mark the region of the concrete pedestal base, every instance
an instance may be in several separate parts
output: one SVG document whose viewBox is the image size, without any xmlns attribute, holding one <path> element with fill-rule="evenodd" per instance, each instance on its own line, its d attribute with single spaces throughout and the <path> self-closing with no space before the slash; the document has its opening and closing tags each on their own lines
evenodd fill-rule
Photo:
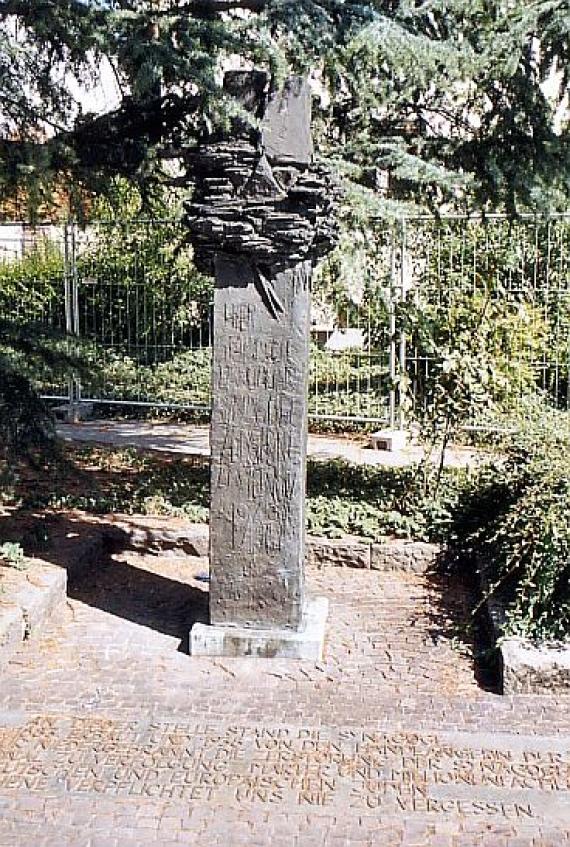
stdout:
<svg viewBox="0 0 570 847">
<path fill-rule="evenodd" d="M 388 429 L 375 432 L 370 435 L 370 448 L 392 452 L 405 449 L 407 445 L 407 434 L 405 430 L 393 430 Z"/>
<path fill-rule="evenodd" d="M 281 658 L 318 661 L 322 659 L 326 621 L 328 610 L 328 600 L 322 596 L 307 601 L 302 620 L 301 628 L 297 631 L 281 629 L 274 630 L 201 624 L 195 624 L 190 633 L 190 654 L 194 656 Z"/>
</svg>

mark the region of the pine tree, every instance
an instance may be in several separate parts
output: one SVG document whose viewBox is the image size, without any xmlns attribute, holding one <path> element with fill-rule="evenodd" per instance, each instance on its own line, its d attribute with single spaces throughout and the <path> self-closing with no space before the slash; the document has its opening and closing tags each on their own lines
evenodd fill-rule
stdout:
<svg viewBox="0 0 570 847">
<path fill-rule="evenodd" d="M 389 174 L 392 196 L 437 206 L 446 200 L 485 208 L 501 206 L 511 210 L 566 203 L 569 186 L 568 121 L 558 126 L 554 116 L 568 92 L 570 0 L 375 0 L 115 0 L 111 3 L 76 0 L 0 0 L 0 187 L 3 197 L 26 185 L 26 194 L 36 205 L 48 196 L 49 187 L 66 180 L 72 194 L 103 187 L 111 175 L 123 174 L 149 192 L 161 185 L 186 184 L 185 175 L 165 166 L 218 121 L 223 121 L 229 107 L 220 88 L 221 69 L 230 56 L 270 69 L 275 84 L 289 72 L 310 73 L 321 95 L 318 111 L 318 153 L 332 161 L 356 184 L 377 188 L 380 175 Z M 83 113 L 70 92 L 71 75 L 87 85 L 102 62 L 110 62 L 122 93 L 119 108 L 103 116 Z M 544 82 L 550 76 L 552 96 L 544 96 Z"/>
<path fill-rule="evenodd" d="M 0 479 L 4 464 L 10 464 L 19 456 L 49 455 L 53 452 L 55 431 L 52 412 L 33 388 L 32 375 L 39 370 L 46 376 L 56 379 L 72 371 L 77 374 L 86 372 L 80 352 L 70 352 L 64 335 L 37 324 L 11 320 L 0 316 Z"/>
<path fill-rule="evenodd" d="M 233 106 L 225 98 L 221 84 L 223 68 L 238 58 L 243 66 L 267 67 L 275 87 L 289 73 L 309 74 L 314 86 L 317 154 L 344 175 L 353 219 L 388 211 L 400 201 L 436 208 L 448 203 L 467 208 L 521 210 L 565 206 L 570 188 L 567 99 L 570 51 L 570 0 L 250 0 L 0 0 L 0 204 L 19 196 L 36 215 L 64 192 L 74 213 L 82 212 L 86 198 L 105 190 L 116 176 L 133 182 L 148 205 L 167 188 L 189 189 L 184 153 L 231 114 Z M 39 428 L 25 426 L 26 419 L 45 420 L 44 413 L 12 355 L 26 349 L 31 357 L 50 359 L 51 341 L 30 346 L 33 333 L 5 324 L 0 341 L 0 436 L 6 444 L 38 440 Z M 77 86 L 89 87 L 104 64 L 113 69 L 121 101 L 110 113 L 99 115 L 84 110 L 76 94 Z M 388 198 L 382 186 L 389 179 Z"/>
</svg>

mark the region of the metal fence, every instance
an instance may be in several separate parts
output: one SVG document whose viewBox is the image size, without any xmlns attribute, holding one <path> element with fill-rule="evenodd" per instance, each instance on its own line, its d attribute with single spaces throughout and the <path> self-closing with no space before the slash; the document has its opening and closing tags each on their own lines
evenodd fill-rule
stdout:
<svg viewBox="0 0 570 847">
<path fill-rule="evenodd" d="M 209 378 L 211 305 L 211 285 L 195 271 L 180 222 L 156 220 L 91 224 L 83 229 L 74 223 L 62 226 L 0 226 L 0 307 L 4 315 L 49 329 L 62 330 L 77 339 L 77 346 L 88 365 L 66 385 L 47 382 L 40 372 L 35 382 L 44 395 L 56 399 L 115 405 L 134 405 L 209 410 Z"/>
<path fill-rule="evenodd" d="M 469 330 L 469 321 L 491 302 L 496 320 L 493 354 L 503 374 L 502 401 L 511 406 L 530 393 L 561 407 L 570 408 L 570 217 L 562 215 L 545 220 L 521 219 L 513 223 L 503 218 L 415 218 L 394 225 L 378 224 L 372 244 L 366 244 L 353 280 L 340 288 L 336 279 L 318 279 L 314 293 L 309 411 L 312 418 L 348 424 L 402 425 L 408 417 L 421 417 L 456 336 Z M 32 372 L 37 386 L 44 395 L 64 401 L 209 411 L 210 399 L 211 282 L 196 272 L 180 221 L 152 221 L 51 225 L 0 224 L 0 310 L 4 317 L 66 333 L 77 341 L 89 366 L 67 380 L 47 369 Z"/>
<path fill-rule="evenodd" d="M 431 330 L 430 346 L 415 327 L 406 343 L 406 371 L 411 412 L 417 418 L 431 393 L 425 389 L 441 376 L 446 357 L 461 351 L 458 339 L 473 334 L 468 350 L 485 351 L 495 371 L 487 376 L 499 408 L 516 410 L 524 400 L 532 399 L 561 408 L 570 409 L 570 216 L 562 214 L 543 219 L 525 217 L 512 221 L 500 216 L 492 216 L 486 219 L 461 217 L 438 220 L 422 218 L 401 225 L 401 301 L 414 304 Z M 474 400 L 471 416 L 474 425 L 481 420 Z"/>
</svg>

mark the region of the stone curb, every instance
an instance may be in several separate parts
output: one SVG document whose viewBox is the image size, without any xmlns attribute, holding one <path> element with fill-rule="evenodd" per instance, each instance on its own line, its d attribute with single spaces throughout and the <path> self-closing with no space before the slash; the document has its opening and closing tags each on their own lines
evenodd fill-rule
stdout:
<svg viewBox="0 0 570 847">
<path fill-rule="evenodd" d="M 370 569 L 372 558 L 371 554 L 372 546 L 370 542 L 354 536 L 346 536 L 338 539 L 310 536 L 306 537 L 306 559 L 308 563 L 316 567 L 331 566 L 359 568 Z"/>
<path fill-rule="evenodd" d="M 8 582 L 8 589 L 11 601 L 20 608 L 24 622 L 24 639 L 31 638 L 40 630 L 49 618 L 67 598 L 67 574 L 64 570 L 37 560 L 31 560 L 30 564 L 27 569 L 18 575 L 23 578 Z"/>
<path fill-rule="evenodd" d="M 440 552 L 440 546 L 424 542 L 390 538 L 376 542 L 352 535 L 347 535 L 337 539 L 309 535 L 306 539 L 306 554 L 308 563 L 317 567 L 332 566 L 373 569 L 381 571 L 408 571 L 416 573 L 425 573 L 435 565 Z M 192 523 L 179 519 L 139 516 L 114 517 L 105 520 L 105 536 L 112 543 L 123 544 L 128 543 L 132 548 L 165 554 L 169 551 L 204 557 L 208 557 L 209 537 L 209 528 L 207 524 Z"/>
<path fill-rule="evenodd" d="M 570 642 L 538 645 L 520 637 L 507 637 L 503 635 L 506 618 L 505 606 L 498 597 L 489 597 L 485 602 L 486 615 L 490 631 L 498 650 L 502 693 L 506 695 L 568 693 L 570 689 Z M 486 593 L 489 587 L 483 571 L 481 575 L 481 590 Z"/>
<path fill-rule="evenodd" d="M 201 557 L 207 557 L 209 553 L 209 528 L 207 524 L 191 523 L 180 519 L 168 517 L 164 518 L 138 515 L 128 516 L 106 516 L 97 521 L 103 527 L 103 535 L 106 542 L 119 549 L 129 546 L 131 549 L 163 554 L 170 552 Z"/>
<path fill-rule="evenodd" d="M 41 630 L 50 617 L 57 612 L 67 598 L 67 575 L 65 570 L 38 560 L 30 560 L 25 570 L 10 572 L 4 576 L 1 583 L 3 590 L 0 606 L 0 667 L 9 661 L 24 640 L 32 637 Z"/>
<path fill-rule="evenodd" d="M 339 539 L 333 539 L 307 536 L 307 561 L 317 567 L 330 566 L 365 568 L 381 571 L 406 571 L 416 573 L 424 573 L 433 568 L 437 561 L 440 551 L 439 545 L 424 542 L 393 538 L 387 538 L 382 541 L 372 542 L 353 536 L 345 536 Z"/>
<path fill-rule="evenodd" d="M 100 534 L 78 539 L 72 534 L 58 541 L 57 548 L 61 563 L 53 564 L 38 558 L 27 557 L 26 567 L 22 570 L 2 567 L 0 602 L 0 669 L 9 661 L 25 640 L 35 637 L 50 619 L 59 613 L 66 601 L 68 577 L 74 577 L 95 560 L 101 557 L 104 547 L 104 539 Z"/>
<path fill-rule="evenodd" d="M 570 644 L 548 644 L 537 646 L 521 638 L 504 638 L 498 645 L 501 661 L 502 690 L 504 694 L 535 694 L 570 693 Z"/>
<path fill-rule="evenodd" d="M 372 543 L 371 548 L 371 568 L 382 571 L 396 570 L 401 571 L 409 571 L 415 573 L 425 573 L 435 567 L 441 553 L 441 547 L 436 544 L 420 541 L 389 538 L 382 542 Z"/>
</svg>

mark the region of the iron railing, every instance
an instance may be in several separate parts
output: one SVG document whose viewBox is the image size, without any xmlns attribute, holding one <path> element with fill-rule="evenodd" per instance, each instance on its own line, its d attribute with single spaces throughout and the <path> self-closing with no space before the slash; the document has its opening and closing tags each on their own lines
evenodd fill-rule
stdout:
<svg viewBox="0 0 570 847">
<path fill-rule="evenodd" d="M 363 246 L 365 256 L 353 278 L 340 291 L 337 280 L 318 280 L 315 284 L 309 410 L 311 418 L 348 423 L 400 426 L 424 413 L 451 339 L 446 338 L 466 310 L 480 308 L 485 299 L 503 304 L 495 352 L 504 370 L 504 402 L 512 406 L 530 393 L 561 407 L 570 408 L 570 215 L 557 215 L 547 219 L 488 217 L 413 218 L 393 225 L 377 223 L 373 242 Z M 211 283 L 194 270 L 182 223 L 173 219 L 60 225 L 0 224 L 0 309 L 6 317 L 64 332 L 78 343 L 91 366 L 65 383 L 36 371 L 36 385 L 45 396 L 72 403 L 142 406 L 209 411 L 210 399 Z M 425 318 L 439 347 L 426 342 L 424 328 L 409 319 L 413 311 Z"/>
<path fill-rule="evenodd" d="M 523 216 L 513 221 L 502 216 L 476 217 L 419 218 L 401 225 L 401 253 L 403 257 L 402 296 L 408 303 L 413 302 L 436 330 L 433 337 L 439 341 L 434 351 L 422 343 L 421 332 L 413 332 L 406 345 L 406 372 L 410 383 L 408 391 L 413 417 L 420 416 L 429 393 L 424 389 L 441 374 L 443 356 L 454 346 L 454 338 L 445 335 L 469 331 L 482 334 L 490 327 L 493 333 L 486 341 L 480 339 L 481 349 L 489 349 L 489 363 L 495 365 L 496 392 L 500 407 L 514 410 L 529 398 L 565 409 L 570 409 L 570 215 L 560 214 L 545 218 Z M 476 425 L 479 417 L 477 408 L 472 408 L 472 422 Z M 465 323 L 470 315 L 471 325 Z"/>
</svg>

